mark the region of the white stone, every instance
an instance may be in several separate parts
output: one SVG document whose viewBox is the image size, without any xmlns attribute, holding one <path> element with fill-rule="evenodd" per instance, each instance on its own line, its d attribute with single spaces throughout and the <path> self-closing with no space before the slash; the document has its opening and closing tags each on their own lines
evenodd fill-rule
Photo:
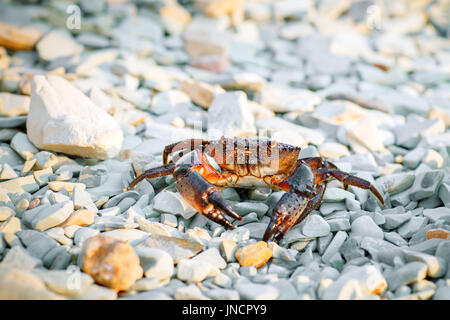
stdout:
<svg viewBox="0 0 450 320">
<path fill-rule="evenodd" d="M 362 215 L 364 216 L 359 217 L 353 221 L 351 234 L 355 236 L 367 237 L 371 237 L 379 239 L 383 239 L 384 235 L 382 229 L 378 227 L 371 217 L 367 215 Z"/>
<path fill-rule="evenodd" d="M 246 106 L 247 102 L 247 98 L 245 92 L 240 91 L 216 94 L 208 110 L 208 132 L 211 138 L 220 138 L 221 136 L 230 137 L 244 135 L 251 135 L 255 133 L 256 129 L 254 123 L 254 118 Z"/>
<path fill-rule="evenodd" d="M 32 85 L 30 109 L 27 121 L 27 133 L 30 140 L 39 148 L 77 156 L 101 159 L 105 159 L 116 156 L 120 150 L 122 145 L 123 135 L 119 125 L 110 115 L 98 107 L 81 92 L 64 79 L 57 76 L 35 76 L 32 81 Z"/>
<path fill-rule="evenodd" d="M 27 114 L 29 109 L 30 99 L 28 96 L 20 95 L 13 94 L 5 92 L 0 92 L 0 115 L 7 116 L 16 116 L 20 115 Z"/>
<path fill-rule="evenodd" d="M 59 29 L 51 31 L 47 34 L 36 44 L 36 48 L 38 52 L 41 59 L 48 61 L 54 60 L 54 59 L 66 57 L 74 55 L 79 55 L 83 50 L 83 46 L 77 43 L 73 38 L 68 30 L 64 29 Z"/>
</svg>

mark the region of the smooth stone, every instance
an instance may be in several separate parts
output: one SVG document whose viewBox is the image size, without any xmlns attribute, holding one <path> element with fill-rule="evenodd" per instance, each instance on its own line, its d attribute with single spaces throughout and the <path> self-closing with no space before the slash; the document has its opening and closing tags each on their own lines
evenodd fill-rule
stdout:
<svg viewBox="0 0 450 320">
<path fill-rule="evenodd" d="M 247 101 L 247 97 L 245 93 L 241 91 L 236 91 L 230 92 L 216 94 L 211 104 L 208 109 L 208 121 L 207 125 L 208 129 L 208 134 L 212 137 L 218 138 L 222 136 L 229 137 L 243 135 L 250 135 L 256 132 L 253 116 L 246 107 Z M 224 112 L 231 117 L 223 117 Z"/>
<path fill-rule="evenodd" d="M 276 287 L 269 285 L 258 284 L 248 283 L 243 283 L 235 286 L 235 288 L 239 293 L 241 299 L 248 300 L 274 300 L 278 298 L 280 293 Z"/>
<path fill-rule="evenodd" d="M 417 232 L 426 225 L 428 219 L 424 217 L 414 216 L 416 217 L 413 217 L 407 222 L 401 226 L 397 229 L 398 234 L 402 236 L 403 238 L 408 239 L 410 238 Z"/>
<path fill-rule="evenodd" d="M 395 290 L 402 286 L 402 285 L 406 285 L 417 282 L 424 279 L 427 273 L 427 266 L 424 262 L 411 262 L 400 268 L 388 274 L 387 278 L 388 284 L 390 290 Z"/>
<path fill-rule="evenodd" d="M 78 55 L 83 51 L 83 46 L 79 44 L 72 38 L 71 33 L 64 29 L 56 29 L 43 36 L 36 45 L 37 50 L 40 58 L 44 60 L 49 61 L 69 56 Z"/>
<path fill-rule="evenodd" d="M 202 281 L 211 273 L 212 265 L 199 260 L 186 259 L 182 259 L 178 261 L 177 268 L 177 278 L 184 281 Z"/>
<path fill-rule="evenodd" d="M 75 274 L 70 273 L 72 272 L 55 270 L 49 271 L 39 271 L 35 270 L 33 273 L 37 275 L 41 279 L 45 282 L 46 286 L 51 290 L 56 293 L 68 297 L 78 297 L 86 293 L 89 288 L 95 281 L 87 274 L 79 272 Z"/>
<path fill-rule="evenodd" d="M 395 229 L 402 225 L 411 219 L 412 215 L 410 213 L 406 213 L 400 214 L 392 213 L 394 214 L 384 214 L 384 216 L 386 220 L 383 226 L 384 229 L 391 230 Z"/>
<path fill-rule="evenodd" d="M 39 259 L 43 259 L 43 258 L 49 251 L 58 246 L 58 243 L 53 239 L 47 235 L 43 233 L 33 230 L 23 230 L 16 233 L 16 234 L 26 248 L 29 253 L 35 257 Z"/>
<path fill-rule="evenodd" d="M 74 211 L 73 202 L 69 200 L 64 202 L 55 204 L 48 208 L 48 210 L 43 210 L 39 212 L 36 216 L 34 216 L 31 222 L 31 226 L 35 229 L 40 231 L 44 231 L 51 228 L 56 226 L 64 222 L 70 215 Z"/>
<path fill-rule="evenodd" d="M 447 263 L 444 259 L 430 255 L 425 253 L 417 252 L 410 250 L 403 250 L 403 256 L 407 262 L 413 261 L 417 261 L 424 262 L 427 266 L 427 275 L 432 278 L 438 278 L 444 276 L 447 270 Z"/>
<path fill-rule="evenodd" d="M 262 217 L 267 212 L 269 208 L 265 203 L 259 202 L 240 202 L 233 205 L 233 210 L 241 216 L 244 216 L 252 212 L 256 213 L 258 217 Z"/>
<path fill-rule="evenodd" d="M 364 237 L 361 241 L 360 245 L 362 249 L 363 249 L 369 253 L 372 259 L 378 262 L 383 262 L 389 264 L 393 264 L 393 261 L 396 256 L 402 256 L 402 249 L 393 244 L 387 241 L 378 239 L 371 237 Z"/>
<path fill-rule="evenodd" d="M 334 255 L 339 252 L 339 250 L 342 245 L 347 238 L 347 233 L 343 231 L 338 231 L 333 238 L 325 251 L 322 256 L 322 261 L 326 262 L 324 263 L 329 263 L 329 262 Z"/>
<path fill-rule="evenodd" d="M 332 232 L 339 231 L 350 231 L 351 229 L 351 225 L 349 219 L 343 218 L 332 218 L 325 221 L 329 224 L 331 233 Z"/>
<path fill-rule="evenodd" d="M 304 223 L 302 230 L 302 232 L 305 236 L 310 237 L 319 237 L 326 236 L 330 231 L 330 226 L 320 215 L 314 214 L 316 215 L 311 215 L 307 217 Z"/>
<path fill-rule="evenodd" d="M 335 281 L 328 286 L 323 293 L 323 300 L 338 300 L 359 299 L 367 295 L 383 293 L 387 288 L 387 282 L 379 270 L 373 266 L 363 266 L 359 267 L 356 267 L 344 273 Z"/>
<path fill-rule="evenodd" d="M 114 230 L 103 232 L 102 235 L 110 237 L 110 238 L 122 241 L 126 241 L 130 243 L 131 245 L 135 246 L 145 241 L 149 236 L 149 234 L 141 230 L 135 229 L 116 229 L 118 230 Z"/>
<path fill-rule="evenodd" d="M 155 234 L 151 234 L 144 242 L 140 243 L 137 247 L 143 247 L 158 248 L 163 250 L 167 252 L 171 255 L 174 260 L 174 263 L 177 264 L 179 260 L 189 258 L 195 255 L 201 251 L 204 246 L 200 243 L 193 241 L 177 238 L 175 237 L 159 235 Z"/>
<path fill-rule="evenodd" d="M 74 234 L 73 237 L 74 242 L 76 246 L 82 246 L 85 241 L 90 238 L 99 234 L 99 231 L 92 228 L 84 227 L 80 227 L 82 228 L 77 229 Z"/>
<path fill-rule="evenodd" d="M 450 285 L 446 285 L 448 286 L 444 286 L 437 288 L 435 293 L 433 297 L 433 300 L 449 300 L 450 298 Z"/>
<path fill-rule="evenodd" d="M 211 265 L 217 268 L 222 269 L 226 267 L 226 262 L 222 257 L 220 254 L 219 250 L 216 248 L 210 248 L 200 253 L 191 259 L 191 260 L 196 261 L 200 261 Z"/>
<path fill-rule="evenodd" d="M 431 221 L 429 222 L 435 223 L 437 220 L 442 219 L 446 221 L 450 221 L 450 208 L 444 207 L 438 207 L 440 208 L 429 209 L 425 209 L 423 212 L 424 217 L 426 217 Z"/>
<path fill-rule="evenodd" d="M 58 300 L 63 299 L 63 297 L 54 293 L 46 287 L 45 283 L 30 271 L 18 268 L 13 268 L 7 266 L 1 267 L 0 278 L 0 299 L 7 300 Z"/>
<path fill-rule="evenodd" d="M 413 185 L 409 194 L 409 198 L 414 201 L 422 200 L 431 196 L 438 191 L 440 184 L 444 177 L 443 171 L 439 170 L 433 170 L 425 172 L 421 172 L 417 175 Z"/>
<path fill-rule="evenodd" d="M 327 188 L 324 195 L 323 200 L 325 202 L 340 202 L 346 200 L 347 198 L 354 199 L 355 199 L 355 195 L 352 193 L 348 191 L 344 190 L 340 188 Z"/>
<path fill-rule="evenodd" d="M 166 251 L 159 249 L 144 247 L 138 247 L 134 249 L 139 256 L 141 265 L 144 271 L 145 278 L 165 279 L 169 279 L 173 274 L 174 270 L 174 263 L 172 258 Z"/>
<path fill-rule="evenodd" d="M 19 246 L 14 246 L 5 254 L 0 265 L 3 266 L 7 265 L 14 268 L 18 268 L 26 270 L 31 270 L 37 267 L 42 266 L 42 261 L 29 253 L 29 251 Z"/>
<path fill-rule="evenodd" d="M 154 209 L 163 212 L 170 213 L 176 215 L 181 215 L 184 219 L 188 219 L 195 215 L 196 211 L 178 192 L 172 192 L 167 190 L 163 190 L 155 196 L 154 200 L 153 198 Z"/>
<path fill-rule="evenodd" d="M 27 114 L 29 109 L 30 98 L 28 96 L 22 95 L 13 94 L 5 92 L 1 92 L 0 95 L 0 115 L 5 116 L 17 116 Z"/>
<path fill-rule="evenodd" d="M 273 255 L 272 250 L 268 247 L 266 242 L 261 241 L 242 247 L 238 248 L 236 251 L 235 256 L 240 265 L 244 267 L 248 266 L 252 266 L 258 268 L 264 265 Z"/>
<path fill-rule="evenodd" d="M 376 224 L 371 217 L 370 217 L 366 215 L 359 217 L 353 221 L 351 234 L 352 236 L 371 237 L 378 239 L 382 239 L 384 238 L 383 231 Z"/>
<path fill-rule="evenodd" d="M 202 293 L 200 289 L 196 286 L 194 284 L 190 284 L 190 285 L 178 288 L 175 292 L 174 295 L 175 300 L 209 300 Z"/>
</svg>

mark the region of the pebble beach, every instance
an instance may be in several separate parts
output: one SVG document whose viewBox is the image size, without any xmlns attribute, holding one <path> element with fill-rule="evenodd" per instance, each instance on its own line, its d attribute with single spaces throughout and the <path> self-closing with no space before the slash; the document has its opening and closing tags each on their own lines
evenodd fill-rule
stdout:
<svg viewBox="0 0 450 320">
<path fill-rule="evenodd" d="M 450 300 L 450 0 L 387 1 L 309 0 L 76 0 L 14 1 L 0 0 L 0 299 L 173 300 Z M 279 243 L 262 241 L 272 210 L 286 191 L 263 188 L 220 188 L 220 193 L 242 220 L 230 220 L 237 228 L 229 230 L 198 213 L 179 193 L 173 175 L 144 180 L 131 190 L 126 189 L 137 175 L 163 164 L 162 154 L 165 146 L 187 138 L 211 140 L 223 137 L 264 137 L 301 148 L 299 158 L 321 157 L 335 164 L 338 169 L 369 181 L 383 195 L 384 206 L 367 190 L 351 186 L 346 191 L 340 181 L 330 180 L 320 206 L 286 233 Z"/>
</svg>

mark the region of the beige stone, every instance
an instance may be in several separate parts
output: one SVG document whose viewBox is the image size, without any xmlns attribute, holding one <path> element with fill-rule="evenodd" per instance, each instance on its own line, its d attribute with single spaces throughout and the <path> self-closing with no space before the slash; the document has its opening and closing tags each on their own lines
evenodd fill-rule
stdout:
<svg viewBox="0 0 450 320">
<path fill-rule="evenodd" d="M 217 93 L 223 93 L 226 91 L 217 85 L 213 85 L 199 81 L 195 80 L 185 80 L 181 85 L 179 89 L 187 94 L 193 102 L 202 107 L 206 109 L 210 106 L 214 98 Z"/>
<path fill-rule="evenodd" d="M 442 229 L 434 229 L 427 231 L 427 240 L 432 239 L 450 239 L 450 231 L 449 231 Z"/>
<path fill-rule="evenodd" d="M 174 34 L 180 34 L 183 30 L 186 25 L 191 21 L 191 16 L 189 12 L 175 1 L 167 3 L 162 7 L 160 11 L 160 15 L 162 18 L 164 25 L 169 33 Z"/>
<path fill-rule="evenodd" d="M 94 219 L 95 215 L 94 213 L 86 209 L 81 209 L 73 212 L 71 214 L 61 225 L 58 226 L 63 227 L 65 227 L 73 225 L 82 226 L 80 227 L 88 226 L 94 223 Z"/>
<path fill-rule="evenodd" d="M 256 268 L 263 266 L 272 256 L 272 250 L 268 247 L 267 243 L 263 241 L 260 241 L 255 243 L 242 247 L 236 250 L 235 256 L 241 266 L 253 266 Z"/>
<path fill-rule="evenodd" d="M 5 92 L 0 92 L 0 115 L 9 116 L 15 116 L 27 114 L 29 109 L 30 99 L 28 96 L 13 94 Z"/>
<path fill-rule="evenodd" d="M 83 248 L 81 253 L 82 257 L 82 270 L 92 276 L 97 283 L 108 287 L 117 291 L 127 290 L 132 287 L 135 282 L 143 276 L 143 270 L 140 264 L 139 258 L 131 245 L 124 241 L 119 241 L 103 235 L 98 235 L 87 239 L 84 243 Z"/>
<path fill-rule="evenodd" d="M 42 35 L 42 33 L 33 28 L 27 27 L 19 27 L 11 24 L 5 23 L 0 22 L 0 45 L 12 50 L 32 50 L 36 43 Z"/>
</svg>

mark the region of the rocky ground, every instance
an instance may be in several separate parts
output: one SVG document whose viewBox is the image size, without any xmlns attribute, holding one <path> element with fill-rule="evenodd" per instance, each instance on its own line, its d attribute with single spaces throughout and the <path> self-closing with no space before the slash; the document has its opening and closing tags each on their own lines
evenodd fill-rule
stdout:
<svg viewBox="0 0 450 320">
<path fill-rule="evenodd" d="M 159 0 L 85 0 L 77 1 L 0 1 L 0 299 L 449 299 L 450 299 L 450 68 L 448 0 L 392 1 L 200 0 L 175 2 Z M 229 188 L 220 191 L 244 219 L 235 230 L 227 230 L 196 213 L 177 193 L 172 175 L 141 182 L 134 190 L 123 192 L 135 174 L 162 164 L 161 154 L 165 144 L 190 137 L 251 136 L 258 134 L 303 147 L 300 157 L 319 156 L 332 160 L 339 168 L 371 181 L 383 194 L 386 204 L 384 208 L 365 190 L 352 187 L 346 192 L 337 181 L 330 182 L 322 205 L 305 220 L 290 230 L 279 244 L 261 242 L 271 209 L 284 192 L 266 189 L 240 190 Z"/>
</svg>

